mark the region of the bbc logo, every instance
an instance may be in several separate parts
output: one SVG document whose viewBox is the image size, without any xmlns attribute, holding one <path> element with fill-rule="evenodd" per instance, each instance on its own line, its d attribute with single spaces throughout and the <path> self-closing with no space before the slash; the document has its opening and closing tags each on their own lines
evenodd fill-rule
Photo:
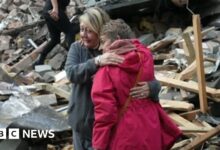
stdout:
<svg viewBox="0 0 220 150">
<path fill-rule="evenodd" d="M 18 128 L 10 128 L 6 129 L 4 128 L 0 128 L 0 139 L 17 139 L 24 138 L 22 139 L 31 138 L 35 138 L 33 139 L 40 138 L 54 138 L 55 136 L 54 130 L 46 130 L 30 129 L 25 129 L 21 130 Z"/>
<path fill-rule="evenodd" d="M 12 128 L 8 129 L 8 135 L 7 134 L 7 130 L 4 128 L 0 128 L 0 139 L 6 139 L 7 137 L 8 136 L 8 139 L 19 139 L 19 129 L 17 128 Z"/>
</svg>

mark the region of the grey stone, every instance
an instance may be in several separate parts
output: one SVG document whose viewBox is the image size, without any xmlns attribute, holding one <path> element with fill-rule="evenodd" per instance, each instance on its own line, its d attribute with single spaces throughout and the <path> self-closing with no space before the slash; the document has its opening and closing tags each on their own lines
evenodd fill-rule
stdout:
<svg viewBox="0 0 220 150">
<path fill-rule="evenodd" d="M 0 51 L 4 50 L 8 50 L 10 47 L 10 40 L 13 38 L 10 36 L 0 36 Z"/>
<path fill-rule="evenodd" d="M 36 65 L 35 67 L 35 71 L 39 73 L 49 71 L 53 70 L 52 69 L 50 65 Z"/>
<path fill-rule="evenodd" d="M 64 64 L 65 59 L 64 55 L 60 53 L 59 53 L 53 57 L 49 62 L 49 65 L 51 65 L 53 69 L 57 70 L 61 69 L 63 62 Z"/>
<path fill-rule="evenodd" d="M 153 34 L 145 34 L 141 36 L 140 35 L 139 40 L 140 40 L 142 44 L 147 45 L 148 45 L 155 41 L 155 38 Z"/>
</svg>

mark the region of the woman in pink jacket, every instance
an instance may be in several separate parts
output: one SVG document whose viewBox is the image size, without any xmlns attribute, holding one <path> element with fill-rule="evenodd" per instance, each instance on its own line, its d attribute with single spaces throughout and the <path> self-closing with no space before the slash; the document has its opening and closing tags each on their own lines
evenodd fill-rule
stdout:
<svg viewBox="0 0 220 150">
<path fill-rule="evenodd" d="M 116 66 L 111 65 L 103 67 L 101 67 L 95 76 L 92 89 L 92 95 L 95 111 L 95 119 L 93 131 L 92 143 L 95 150 L 167 150 L 171 148 L 176 140 L 181 134 L 181 132 L 164 111 L 159 104 L 149 99 L 150 100 L 145 99 L 141 100 L 132 99 L 129 95 L 129 91 L 137 82 L 146 81 L 150 81 L 154 79 L 154 68 L 152 55 L 149 49 L 142 45 L 138 40 L 134 39 L 135 40 L 121 40 L 121 47 L 115 50 L 123 51 L 121 55 L 125 58 L 124 62 Z M 111 21 L 104 26 L 101 33 L 102 48 L 107 51 L 111 50 L 110 44 L 117 39 L 127 39 L 131 38 L 132 32 L 129 26 L 121 19 Z"/>
</svg>

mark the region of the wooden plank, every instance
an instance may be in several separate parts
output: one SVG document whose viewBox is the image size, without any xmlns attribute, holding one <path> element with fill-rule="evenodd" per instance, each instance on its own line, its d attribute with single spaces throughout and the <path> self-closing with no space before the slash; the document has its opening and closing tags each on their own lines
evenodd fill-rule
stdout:
<svg viewBox="0 0 220 150">
<path fill-rule="evenodd" d="M 44 90 L 55 94 L 66 99 L 67 100 L 69 100 L 70 94 L 70 92 L 68 92 L 60 88 L 47 83 L 37 83 L 39 84 L 34 84 L 35 87 L 39 90 Z"/>
<path fill-rule="evenodd" d="M 36 26 L 45 24 L 45 20 L 38 20 L 40 21 L 33 22 L 29 24 L 23 26 L 13 29 L 0 31 L 0 35 L 16 35 L 21 32 L 30 28 L 32 28 Z"/>
<path fill-rule="evenodd" d="M 156 60 L 162 60 L 169 59 L 174 57 L 174 54 L 173 54 L 159 53 L 161 54 L 157 54 L 153 55 L 153 59 Z"/>
<path fill-rule="evenodd" d="M 205 57 L 204 59 L 207 61 L 211 62 L 216 63 L 217 60 L 215 58 Z"/>
<path fill-rule="evenodd" d="M 206 127 L 212 129 L 214 128 L 208 123 L 204 121 L 202 121 L 201 124 Z"/>
<path fill-rule="evenodd" d="M 202 37 L 203 36 L 210 32 L 210 31 L 215 30 L 215 27 L 211 27 L 209 28 L 208 28 L 202 31 L 201 35 L 202 33 Z M 174 44 L 180 44 L 185 41 L 183 40 L 185 39 L 180 39 L 180 40 L 175 42 Z M 194 37 L 192 36 L 190 37 L 191 41 L 194 41 Z"/>
<path fill-rule="evenodd" d="M 182 81 L 175 79 L 164 77 L 158 76 L 156 77 L 158 81 L 160 81 L 161 84 L 164 85 L 171 87 L 179 88 L 181 89 L 185 89 L 185 90 L 197 93 L 199 93 L 198 84 L 196 83 L 191 83 L 183 81 Z M 206 91 L 208 96 L 212 98 L 214 101 L 219 102 L 220 102 L 220 99 L 217 98 L 220 98 L 220 91 L 219 89 L 209 88 L 211 87 L 206 87 Z"/>
<path fill-rule="evenodd" d="M 184 33 L 183 36 L 183 38 L 185 42 L 183 45 L 186 45 L 182 47 L 184 47 L 184 51 L 185 50 L 188 52 L 189 56 L 188 58 L 189 62 L 187 63 L 191 64 L 195 59 L 195 50 L 191 40 L 190 37 L 189 33 Z"/>
<path fill-rule="evenodd" d="M 189 95 L 187 91 L 180 89 L 180 93 L 182 97 L 183 100 L 187 100 Z"/>
<path fill-rule="evenodd" d="M 201 132 L 201 133 L 210 131 L 211 129 L 212 128 L 204 127 L 198 127 L 194 128 L 190 127 L 192 128 L 188 127 L 179 127 L 180 130 L 185 133 L 186 132 Z"/>
<path fill-rule="evenodd" d="M 41 44 L 38 48 L 33 51 L 27 56 L 25 57 L 17 63 L 10 68 L 10 70 L 13 70 L 17 72 L 15 73 L 17 73 L 26 69 L 31 65 L 32 65 L 33 61 L 37 58 L 39 54 L 43 49 L 46 45 L 47 43 L 47 41 L 45 41 L 45 42 Z"/>
<path fill-rule="evenodd" d="M 200 128 L 198 126 L 192 123 L 179 115 L 175 113 L 169 113 L 168 116 L 169 114 L 169 118 L 170 116 L 172 120 L 178 125 L 183 127 L 194 128 Z"/>
<path fill-rule="evenodd" d="M 165 37 L 165 38 L 159 41 L 157 41 L 153 43 L 148 46 L 151 50 L 152 51 L 156 51 L 169 45 L 173 43 L 176 39 L 175 37 Z"/>
<path fill-rule="evenodd" d="M 67 77 L 66 74 L 66 72 L 64 71 L 63 71 L 59 72 L 59 73 L 55 75 L 55 83 L 58 84 L 66 84 L 70 83 L 70 82 Z"/>
<path fill-rule="evenodd" d="M 198 110 L 194 110 L 186 112 L 179 114 L 180 116 L 190 121 L 193 121 L 196 117 L 197 114 L 201 112 L 200 109 L 196 109 Z"/>
<path fill-rule="evenodd" d="M 205 81 L 204 64 L 203 56 L 202 41 L 200 17 L 199 15 L 193 15 L 193 25 L 195 40 L 196 60 L 197 70 L 198 84 L 199 92 L 200 106 L 201 112 L 206 113 L 207 113 L 208 107 L 207 102 L 206 85 Z"/>
<path fill-rule="evenodd" d="M 202 36 L 203 36 L 210 32 L 211 31 L 216 29 L 216 27 L 210 27 L 208 28 L 203 30 L 202 32 Z"/>
<path fill-rule="evenodd" d="M 189 111 L 193 109 L 194 107 L 194 105 L 183 101 L 179 101 L 169 100 L 160 99 L 160 103 L 163 108 L 171 110 L 187 111 Z"/>
<path fill-rule="evenodd" d="M 32 79 L 25 77 L 21 74 L 12 72 L 10 72 L 10 67 L 4 64 L 0 65 L 0 80 L 6 82 L 11 83 L 15 83 L 21 85 L 25 84 L 29 85 L 34 83 L 34 81 Z"/>
<path fill-rule="evenodd" d="M 178 150 L 182 147 L 190 143 L 192 141 L 188 139 L 185 140 L 183 140 L 175 144 L 171 149 L 172 150 Z"/>
<path fill-rule="evenodd" d="M 207 140 L 216 135 L 220 133 L 220 125 L 218 125 L 218 126 L 206 133 L 201 136 L 197 136 L 192 142 L 184 147 L 183 147 L 179 150 L 191 150 L 198 147 L 199 146 Z"/>
<path fill-rule="evenodd" d="M 214 128 L 206 122 L 205 121 L 201 121 L 197 119 L 195 119 L 191 122 L 194 124 L 198 126 L 203 128 L 204 129 L 210 130 Z"/>
<path fill-rule="evenodd" d="M 48 85 L 47 83 L 46 88 L 45 90 L 50 91 L 52 93 L 54 93 L 60 96 L 61 97 L 66 98 L 64 99 L 69 100 L 70 94 L 70 92 L 68 92 L 58 87 L 53 86 L 49 84 Z"/>
<path fill-rule="evenodd" d="M 200 126 L 202 125 L 198 126 L 198 125 L 191 122 L 187 120 L 179 115 L 175 113 L 170 113 L 168 114 L 171 119 L 178 125 L 179 125 L 179 129 L 185 133 L 186 132 L 206 132 L 211 130 L 212 128 L 204 126 Z"/>
<path fill-rule="evenodd" d="M 177 66 L 173 65 L 154 65 L 154 69 L 157 71 L 166 71 L 177 70 Z"/>
<path fill-rule="evenodd" d="M 179 74 L 176 76 L 177 79 L 182 80 L 187 80 L 192 79 L 196 72 L 196 61 L 194 60 L 195 61 L 191 62 L 192 63 Z M 186 91 L 185 91 L 182 89 L 180 89 L 181 96 L 185 99 L 186 97 L 187 99 L 187 95 Z"/>
</svg>

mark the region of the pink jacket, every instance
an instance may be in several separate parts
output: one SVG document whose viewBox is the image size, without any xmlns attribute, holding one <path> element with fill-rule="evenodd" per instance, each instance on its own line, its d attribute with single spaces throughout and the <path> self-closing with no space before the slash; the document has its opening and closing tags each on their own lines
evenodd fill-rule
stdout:
<svg viewBox="0 0 220 150">
<path fill-rule="evenodd" d="M 122 117 L 119 118 L 119 113 L 128 97 L 129 97 L 129 91 L 135 84 L 137 75 L 141 67 L 143 68 L 140 77 L 139 81 L 149 81 L 154 79 L 154 70 L 153 59 L 150 51 L 137 40 L 133 40 L 132 42 L 137 48 L 137 49 L 126 53 L 122 55 L 126 60 L 118 66 L 106 66 L 99 69 L 94 78 L 92 90 L 92 97 L 94 105 L 95 114 L 95 118 L 92 141 L 93 147 L 102 150 L 166 150 L 170 149 L 176 140 L 181 134 L 180 131 L 163 110 L 159 104 L 147 99 L 141 100 L 137 100 L 133 99 L 124 113 Z M 138 53 L 142 55 L 140 61 Z"/>
</svg>

